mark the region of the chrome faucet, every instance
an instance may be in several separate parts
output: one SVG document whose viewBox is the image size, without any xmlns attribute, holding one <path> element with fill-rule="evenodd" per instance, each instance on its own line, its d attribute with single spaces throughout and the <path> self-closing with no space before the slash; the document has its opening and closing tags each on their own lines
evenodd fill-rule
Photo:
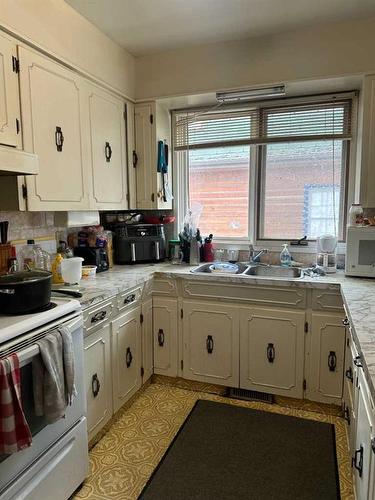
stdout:
<svg viewBox="0 0 375 500">
<path fill-rule="evenodd" d="M 260 258 L 263 254 L 267 254 L 268 253 L 268 249 L 263 249 L 259 251 L 256 252 L 253 245 L 251 243 L 249 246 L 249 263 L 258 263 L 260 262 Z"/>
</svg>

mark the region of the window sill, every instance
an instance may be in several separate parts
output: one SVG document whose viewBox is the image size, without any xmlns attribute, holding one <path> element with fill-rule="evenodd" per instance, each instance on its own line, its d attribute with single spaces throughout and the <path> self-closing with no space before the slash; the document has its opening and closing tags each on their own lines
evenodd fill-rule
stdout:
<svg viewBox="0 0 375 500">
<path fill-rule="evenodd" d="M 215 248 L 242 250 L 248 250 L 249 246 L 252 242 L 249 240 L 233 240 L 216 238 L 214 241 Z M 262 240 L 253 243 L 255 251 L 258 251 L 265 248 L 272 252 L 280 252 L 284 241 L 280 240 L 281 241 L 269 240 L 268 241 Z M 290 245 L 290 240 L 285 240 L 285 243 L 288 243 L 288 247 L 291 254 L 295 253 L 310 254 L 316 254 L 317 250 L 317 246 L 316 242 L 309 242 L 308 246 L 294 246 Z M 339 242 L 337 248 L 337 254 L 341 255 L 345 255 L 346 251 L 346 242 Z"/>
</svg>

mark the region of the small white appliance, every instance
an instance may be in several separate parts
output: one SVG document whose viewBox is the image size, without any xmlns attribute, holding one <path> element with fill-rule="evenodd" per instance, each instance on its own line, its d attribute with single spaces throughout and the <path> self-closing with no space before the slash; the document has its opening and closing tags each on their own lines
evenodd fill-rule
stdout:
<svg viewBox="0 0 375 500">
<path fill-rule="evenodd" d="M 328 234 L 324 234 L 317 238 L 317 252 L 316 263 L 318 268 L 323 270 L 326 273 L 335 273 L 336 271 L 337 259 L 336 255 L 337 241 L 338 241 L 336 236 Z"/>
<path fill-rule="evenodd" d="M 345 273 L 350 276 L 369 277 L 375 277 L 375 227 L 369 226 L 356 226 L 347 228 L 346 255 L 346 262 Z"/>
</svg>

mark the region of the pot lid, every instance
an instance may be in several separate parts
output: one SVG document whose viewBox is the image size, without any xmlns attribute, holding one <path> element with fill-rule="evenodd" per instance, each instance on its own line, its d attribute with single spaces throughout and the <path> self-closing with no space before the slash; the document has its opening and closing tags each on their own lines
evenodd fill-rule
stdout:
<svg viewBox="0 0 375 500">
<path fill-rule="evenodd" d="M 0 277 L 0 285 L 16 285 L 22 283 L 29 283 L 47 280 L 50 280 L 52 276 L 52 273 L 42 270 L 31 270 L 29 271 L 22 271 L 1 276 Z"/>
</svg>

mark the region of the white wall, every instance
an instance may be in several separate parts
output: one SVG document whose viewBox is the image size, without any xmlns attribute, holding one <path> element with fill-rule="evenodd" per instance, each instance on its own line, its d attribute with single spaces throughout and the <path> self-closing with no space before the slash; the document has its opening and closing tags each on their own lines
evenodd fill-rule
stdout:
<svg viewBox="0 0 375 500">
<path fill-rule="evenodd" d="M 331 24 L 269 36 L 265 36 L 239 41 L 203 45 L 166 52 L 160 54 L 140 57 L 136 59 L 136 99 L 144 99 L 186 94 L 193 94 L 231 88 L 297 80 L 323 78 L 364 73 L 371 73 L 375 71 L 375 18 Z"/>
<path fill-rule="evenodd" d="M 68 63 L 79 68 L 98 79 L 102 80 L 132 100 L 135 95 L 135 64 L 134 57 L 112 41 L 62 0 L 0 0 L 0 25 L 24 38 L 28 39 Z"/>
</svg>

